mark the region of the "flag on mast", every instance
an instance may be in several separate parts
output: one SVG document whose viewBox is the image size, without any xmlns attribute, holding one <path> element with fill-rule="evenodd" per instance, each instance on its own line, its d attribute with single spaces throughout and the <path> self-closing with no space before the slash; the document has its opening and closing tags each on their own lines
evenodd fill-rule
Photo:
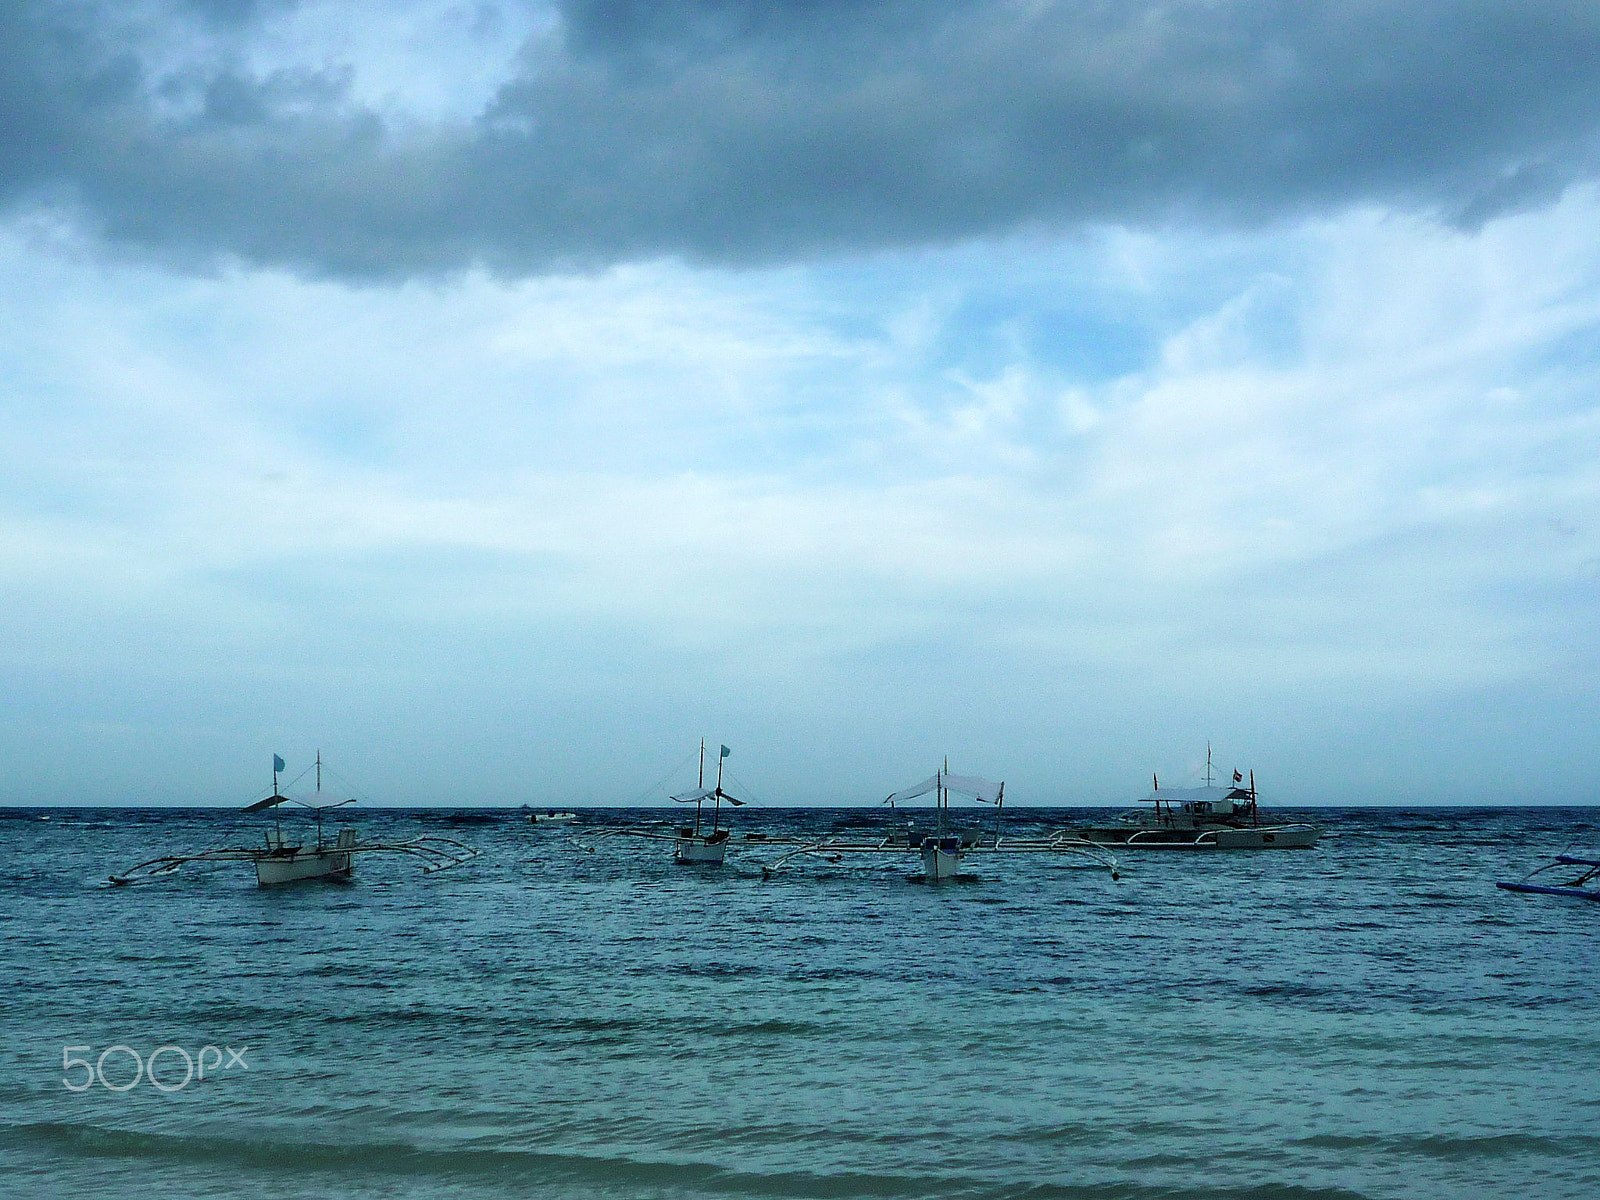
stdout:
<svg viewBox="0 0 1600 1200">
<path fill-rule="evenodd" d="M 274 772 L 281 772 L 286 769 L 284 761 L 278 754 L 273 754 L 273 768 Z"/>
<path fill-rule="evenodd" d="M 731 756 L 731 749 L 725 745 L 720 745 L 720 758 L 724 758 Z"/>
<path fill-rule="evenodd" d="M 1233 781 L 1236 786 L 1243 782 L 1243 776 L 1237 769 L 1233 773 Z"/>
</svg>

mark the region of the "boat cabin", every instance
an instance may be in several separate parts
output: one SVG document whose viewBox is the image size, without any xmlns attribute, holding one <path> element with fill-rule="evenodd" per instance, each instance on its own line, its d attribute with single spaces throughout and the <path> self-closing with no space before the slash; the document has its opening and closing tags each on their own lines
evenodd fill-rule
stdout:
<svg viewBox="0 0 1600 1200">
<path fill-rule="evenodd" d="M 1155 804 L 1154 820 L 1156 824 L 1190 827 L 1213 823 L 1234 824 L 1251 817 L 1254 794 L 1246 788 L 1208 785 L 1194 788 L 1155 788 L 1143 801 Z M 1143 823 L 1146 818 L 1135 818 L 1135 823 Z"/>
<path fill-rule="evenodd" d="M 1183 803 L 1181 811 L 1188 815 L 1203 816 L 1230 815 L 1241 810 L 1240 806 L 1236 805 L 1231 797 L 1212 800 L 1198 800 Z"/>
</svg>

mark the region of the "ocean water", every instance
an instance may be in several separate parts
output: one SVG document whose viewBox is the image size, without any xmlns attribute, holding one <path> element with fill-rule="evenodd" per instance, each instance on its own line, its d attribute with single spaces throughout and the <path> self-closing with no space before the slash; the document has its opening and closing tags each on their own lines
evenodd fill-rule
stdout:
<svg viewBox="0 0 1600 1200">
<path fill-rule="evenodd" d="M 5 811 L 0 830 L 0 1195 L 24 1197 L 769 1197 L 1143 1200 L 1158 1197 L 1278 1198 L 1595 1197 L 1600 1191 L 1600 903 L 1507 894 L 1491 886 L 1568 847 L 1600 850 L 1595 809 L 1321 811 L 1325 839 L 1313 851 L 1122 854 L 1122 879 L 1057 858 L 974 859 L 972 879 L 934 886 L 908 882 L 915 862 L 797 862 L 765 883 L 756 864 L 774 852 L 746 849 L 720 869 L 674 867 L 667 844 L 614 838 L 590 844 L 582 827 L 529 825 L 519 813 L 370 811 L 352 821 L 368 840 L 438 832 L 477 844 L 481 858 L 434 876 L 384 856 L 361 859 L 356 882 L 259 889 L 247 864 L 195 869 L 145 886 L 108 888 L 106 875 L 157 853 L 260 838 L 256 819 L 218 811 Z M 856 820 L 842 812 L 741 811 L 737 827 L 778 833 Z M 1081 811 L 1022 814 L 1016 830 L 1084 819 Z M 134 1065 L 160 1048 L 153 1085 Z M 205 1046 L 206 1079 L 181 1080 Z"/>
</svg>

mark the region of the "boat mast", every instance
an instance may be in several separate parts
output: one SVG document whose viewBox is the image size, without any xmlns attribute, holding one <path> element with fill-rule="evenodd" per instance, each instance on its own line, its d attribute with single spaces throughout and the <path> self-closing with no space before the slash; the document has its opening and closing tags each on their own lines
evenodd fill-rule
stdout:
<svg viewBox="0 0 1600 1200">
<path fill-rule="evenodd" d="M 319 850 L 323 844 L 322 819 L 322 809 L 320 804 L 321 778 L 320 747 L 316 752 L 316 782 L 317 804 L 315 809 L 317 825 L 317 842 Z"/>
<path fill-rule="evenodd" d="M 719 751 L 717 781 L 715 796 L 713 824 L 713 836 L 717 831 L 720 812 L 720 801 L 722 797 L 721 779 L 722 777 L 723 761 L 727 755 L 727 748 L 719 744 Z"/>
<path fill-rule="evenodd" d="M 1206 787 L 1212 786 L 1213 781 L 1212 758 L 1212 749 L 1208 739 L 1207 748 Z"/>
<path fill-rule="evenodd" d="M 703 736 L 700 745 L 699 771 L 697 777 L 697 791 L 703 792 L 704 770 L 704 753 L 705 745 Z M 696 799 L 696 820 L 694 830 L 695 835 L 698 836 L 700 827 L 703 802 L 703 796 Z"/>
</svg>

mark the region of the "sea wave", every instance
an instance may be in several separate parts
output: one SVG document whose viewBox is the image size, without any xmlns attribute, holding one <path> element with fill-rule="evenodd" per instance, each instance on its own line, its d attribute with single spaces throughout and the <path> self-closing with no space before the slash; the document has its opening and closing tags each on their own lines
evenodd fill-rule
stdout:
<svg viewBox="0 0 1600 1200">
<path fill-rule="evenodd" d="M 1548 1158 L 1568 1158 L 1591 1163 L 1600 1161 L 1600 1135 L 1574 1134 L 1555 1136 L 1515 1133 L 1447 1136 L 1434 1134 L 1400 1135 L 1317 1135 L 1297 1139 L 1297 1145 L 1327 1149 L 1372 1151 L 1407 1158 L 1423 1157 L 1446 1160 L 1495 1159 L 1526 1155 Z"/>
<path fill-rule="evenodd" d="M 873 1200 L 935 1196 L 956 1200 L 1366 1200 L 1364 1194 L 1342 1188 L 1265 1184 L 1243 1188 L 1153 1187 L 1123 1182 L 1068 1184 L 990 1180 L 979 1175 L 785 1171 L 755 1172 L 695 1161 L 676 1162 L 492 1148 L 429 1149 L 398 1142 L 338 1143 L 283 1139 L 167 1135 L 80 1124 L 40 1123 L 0 1127 L 0 1147 L 15 1152 L 41 1151 L 71 1159 L 115 1159 L 137 1168 L 169 1166 L 214 1167 L 228 1171 L 242 1191 L 254 1176 L 283 1175 L 328 1187 L 358 1179 L 365 1187 L 391 1194 L 396 1183 L 424 1191 L 441 1186 L 471 1186 L 478 1195 L 553 1187 L 577 1195 L 779 1197 L 795 1200 Z"/>
</svg>

